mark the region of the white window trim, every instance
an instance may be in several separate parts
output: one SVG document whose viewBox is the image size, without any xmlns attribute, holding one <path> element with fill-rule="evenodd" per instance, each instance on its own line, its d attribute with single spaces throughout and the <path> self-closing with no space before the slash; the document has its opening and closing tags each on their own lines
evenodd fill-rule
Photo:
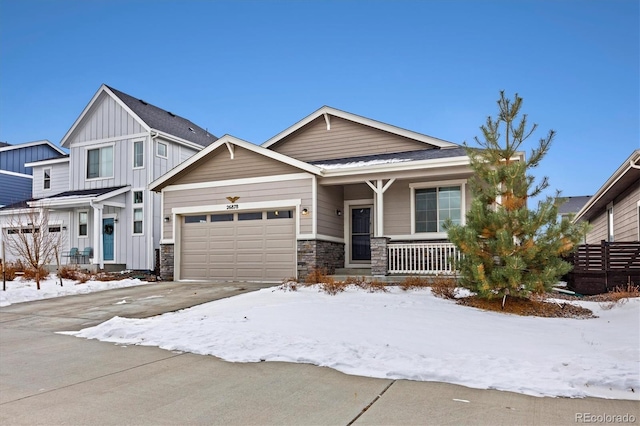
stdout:
<svg viewBox="0 0 640 426">
<path fill-rule="evenodd" d="M 611 202 L 607 205 L 606 212 L 607 234 L 607 242 L 611 242 L 615 241 L 614 224 L 614 216 L 615 214 L 614 209 L 613 202 Z"/>
<path fill-rule="evenodd" d="M 461 224 L 463 227 L 466 223 L 466 180 L 450 180 L 446 181 L 440 181 L 418 182 L 409 184 L 411 194 L 410 195 L 411 235 L 422 236 L 426 239 L 448 239 L 448 232 L 416 232 L 415 227 L 415 190 L 420 189 L 437 188 L 447 186 L 460 186 L 461 190 Z"/>
<path fill-rule="evenodd" d="M 45 191 L 49 191 L 51 190 L 52 172 L 52 168 L 50 167 L 48 167 L 43 169 L 43 185 L 42 190 Z M 47 181 L 46 174 L 47 170 L 49 173 L 49 179 L 48 177 L 49 186 L 47 189 L 45 186 L 45 182 Z"/>
<path fill-rule="evenodd" d="M 132 204 L 131 217 L 132 223 L 131 221 L 132 226 L 131 230 L 132 236 L 140 237 L 144 235 L 144 229 L 145 219 L 144 215 L 145 209 L 146 194 L 143 188 L 137 188 L 131 190 Z M 140 208 L 142 215 L 142 232 L 138 233 L 135 232 L 135 210 Z M 141 192 L 143 198 L 142 203 L 135 203 L 135 192 Z"/>
<path fill-rule="evenodd" d="M 79 239 L 82 238 L 89 238 L 89 211 L 87 210 L 78 210 L 77 212 L 77 216 L 76 216 L 78 221 L 77 224 L 77 234 Z M 86 226 L 87 228 L 86 235 L 81 235 L 80 232 L 80 224 L 81 226 L 80 218 L 80 214 L 82 213 L 86 213 L 87 220 L 86 221 Z"/>
<path fill-rule="evenodd" d="M 137 139 L 132 141 L 132 169 L 135 170 L 144 169 L 145 167 L 145 146 L 144 139 Z M 142 165 L 140 166 L 136 166 L 135 164 L 136 160 L 135 153 L 135 147 L 136 143 L 140 143 L 142 147 Z"/>
<path fill-rule="evenodd" d="M 95 181 L 109 179 L 113 179 L 115 175 L 115 169 L 116 165 L 115 160 L 115 143 L 111 143 L 113 144 L 97 145 L 89 146 L 85 148 L 85 153 L 84 158 L 85 164 L 84 173 L 85 181 Z M 106 148 L 107 147 L 112 147 L 112 172 L 111 176 L 102 176 L 95 178 L 87 178 L 88 166 L 88 151 L 98 149 Z"/>
<path fill-rule="evenodd" d="M 164 142 L 156 141 L 155 153 L 157 157 L 166 159 L 167 157 L 168 159 L 168 152 L 169 146 L 168 144 Z M 158 151 L 159 145 L 164 145 L 165 147 L 165 155 L 160 155 Z"/>
</svg>

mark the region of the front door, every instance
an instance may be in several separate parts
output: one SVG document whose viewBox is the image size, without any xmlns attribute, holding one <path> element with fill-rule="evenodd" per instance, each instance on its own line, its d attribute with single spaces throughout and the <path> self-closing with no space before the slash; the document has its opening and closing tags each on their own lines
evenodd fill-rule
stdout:
<svg viewBox="0 0 640 426">
<path fill-rule="evenodd" d="M 115 230 L 113 218 L 104 218 L 103 221 L 103 259 L 105 261 L 114 261 L 114 234 Z"/>
<path fill-rule="evenodd" d="M 371 250 L 370 246 L 371 236 L 371 207 L 354 207 L 351 208 L 351 260 L 355 262 L 361 262 L 363 263 L 370 262 L 371 258 Z"/>
</svg>

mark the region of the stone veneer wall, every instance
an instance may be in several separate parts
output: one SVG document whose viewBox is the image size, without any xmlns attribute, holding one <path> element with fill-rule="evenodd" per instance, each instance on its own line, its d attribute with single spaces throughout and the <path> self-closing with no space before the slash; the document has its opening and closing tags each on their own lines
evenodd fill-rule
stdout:
<svg viewBox="0 0 640 426">
<path fill-rule="evenodd" d="M 160 244 L 160 275 L 163 281 L 174 281 L 174 244 Z"/>
<path fill-rule="evenodd" d="M 388 275 L 388 256 L 387 245 L 390 239 L 386 237 L 371 237 L 371 274 L 374 276 L 383 276 Z"/>
<path fill-rule="evenodd" d="M 329 276 L 335 273 L 336 268 L 343 268 L 345 263 L 345 249 L 343 243 L 339 243 L 320 240 L 297 240 L 298 260 L 297 268 L 298 272 L 298 279 L 303 280 L 309 272 L 316 268 L 324 269 Z"/>
</svg>

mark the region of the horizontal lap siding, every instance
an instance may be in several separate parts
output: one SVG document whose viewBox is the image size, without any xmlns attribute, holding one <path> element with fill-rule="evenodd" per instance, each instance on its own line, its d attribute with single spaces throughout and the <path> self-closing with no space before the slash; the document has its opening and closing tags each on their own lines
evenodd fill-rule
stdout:
<svg viewBox="0 0 640 426">
<path fill-rule="evenodd" d="M 638 241 L 638 202 L 640 199 L 640 183 L 636 182 L 636 185 L 630 187 L 614 200 L 614 235 L 615 241 Z"/>
<path fill-rule="evenodd" d="M 319 185 L 317 190 L 318 204 L 318 221 L 317 230 L 318 234 L 341 238 L 344 236 L 343 227 L 343 217 L 337 215 L 337 210 L 343 211 L 343 188 L 340 186 L 325 186 Z"/>
<path fill-rule="evenodd" d="M 303 161 L 314 161 L 407 151 L 420 150 L 430 148 L 427 144 L 333 116 L 331 116 L 331 129 L 327 130 L 326 123 L 323 117 L 319 117 L 299 131 L 294 133 L 270 147 L 270 149 Z"/>
<path fill-rule="evenodd" d="M 286 164 L 252 152 L 243 148 L 236 146 L 233 159 L 230 158 L 230 154 L 225 146 L 221 146 L 217 151 L 211 154 L 205 159 L 199 162 L 189 169 L 178 179 L 172 182 L 172 184 L 185 184 L 263 176 L 270 176 L 283 174 L 300 173 L 302 170 Z"/>
</svg>

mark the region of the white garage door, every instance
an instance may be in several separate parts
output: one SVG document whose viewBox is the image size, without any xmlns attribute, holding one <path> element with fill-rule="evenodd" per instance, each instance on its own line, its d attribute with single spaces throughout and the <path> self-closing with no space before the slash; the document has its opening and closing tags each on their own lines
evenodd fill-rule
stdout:
<svg viewBox="0 0 640 426">
<path fill-rule="evenodd" d="M 180 257 L 181 279 L 239 281 L 279 281 L 296 275 L 296 258 L 295 221 L 292 210 L 239 213 L 215 213 L 204 215 L 183 216 L 182 220 Z"/>
</svg>

